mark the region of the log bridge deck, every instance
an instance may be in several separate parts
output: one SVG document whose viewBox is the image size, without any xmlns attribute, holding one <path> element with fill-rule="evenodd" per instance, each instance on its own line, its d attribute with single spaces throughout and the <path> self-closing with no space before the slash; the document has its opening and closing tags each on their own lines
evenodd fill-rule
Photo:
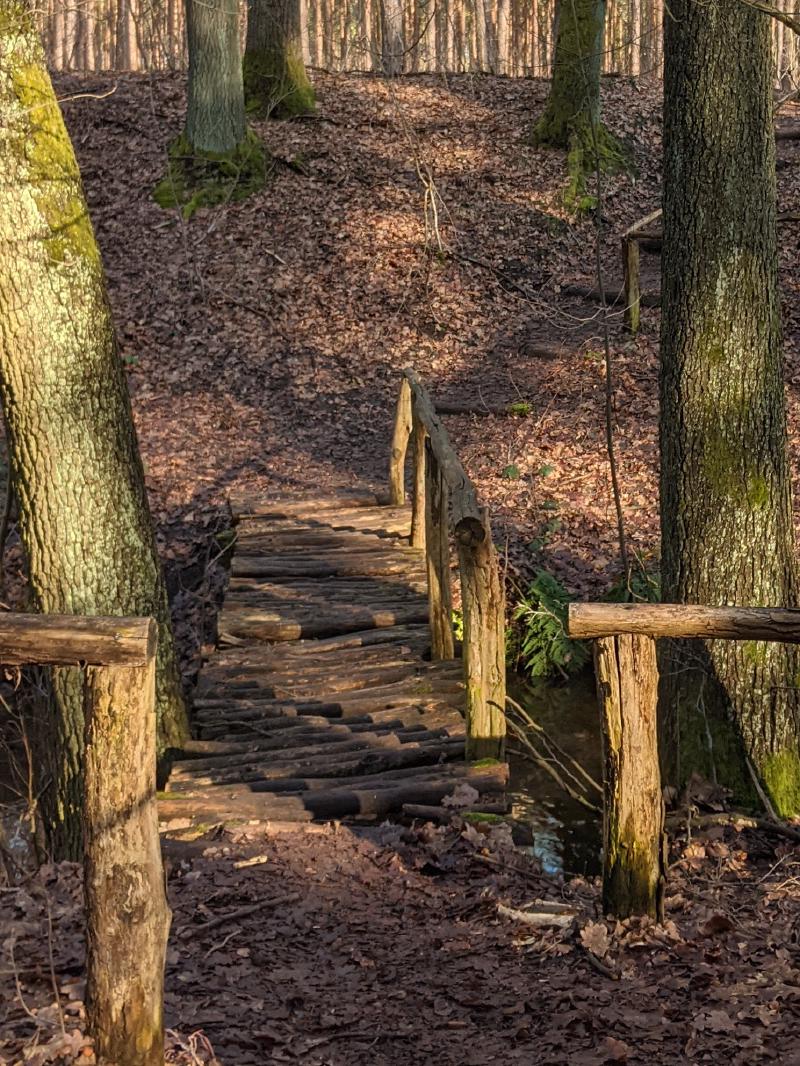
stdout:
<svg viewBox="0 0 800 1066">
<path fill-rule="evenodd" d="M 401 388 L 390 466 L 389 504 L 365 490 L 300 499 L 236 497 L 231 500 L 236 532 L 230 582 L 219 622 L 219 645 L 203 670 L 194 707 L 195 736 L 173 767 L 158 809 L 166 828 L 255 819 L 282 823 L 346 818 L 379 819 L 402 810 L 403 804 L 439 804 L 462 781 L 495 800 L 508 781 L 503 745 L 504 670 L 498 656 L 504 630 L 502 590 L 486 518 L 419 381 L 408 371 Z M 462 658 L 453 640 L 448 536 L 452 527 L 457 542 L 466 633 Z M 406 506 L 403 476 L 406 446 L 413 430 L 415 444 L 413 506 Z M 448 461 L 458 497 L 452 500 L 442 460 Z"/>
</svg>

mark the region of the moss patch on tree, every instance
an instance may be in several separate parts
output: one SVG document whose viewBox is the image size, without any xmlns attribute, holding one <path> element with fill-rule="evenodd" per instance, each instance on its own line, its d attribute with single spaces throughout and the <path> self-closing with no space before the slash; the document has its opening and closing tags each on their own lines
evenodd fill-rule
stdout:
<svg viewBox="0 0 800 1066">
<path fill-rule="evenodd" d="M 763 783 L 777 814 L 783 817 L 789 817 L 800 813 L 800 757 L 796 751 L 785 750 L 776 754 L 768 756 L 761 769 Z"/>
<path fill-rule="evenodd" d="M 591 181 L 599 169 L 602 174 L 614 174 L 633 170 L 630 153 L 624 144 L 601 122 L 594 122 L 586 116 L 577 116 L 568 123 L 553 119 L 547 110 L 535 127 L 532 141 L 537 146 L 567 149 L 567 181 L 562 197 L 562 202 L 568 211 L 580 214 L 593 209 L 597 206 L 597 198 L 589 191 Z"/>
<path fill-rule="evenodd" d="M 244 56 L 243 71 L 245 102 L 248 113 L 264 118 L 289 118 L 311 112 L 315 109 L 315 94 L 301 57 L 290 47 L 283 52 L 267 49 L 258 52 L 248 51 Z"/>
<path fill-rule="evenodd" d="M 181 135 L 169 148 L 169 162 L 167 174 L 154 189 L 154 198 L 163 208 L 180 207 L 184 218 L 189 219 L 200 208 L 241 200 L 264 187 L 268 172 L 268 156 L 260 140 L 252 131 L 248 131 L 246 138 L 229 153 L 200 152 L 192 147 L 185 135 Z"/>
</svg>

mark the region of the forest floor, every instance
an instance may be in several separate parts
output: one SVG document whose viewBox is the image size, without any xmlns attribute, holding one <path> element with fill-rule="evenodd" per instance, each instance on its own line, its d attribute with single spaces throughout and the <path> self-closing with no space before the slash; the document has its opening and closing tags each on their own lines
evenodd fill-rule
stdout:
<svg viewBox="0 0 800 1066">
<path fill-rule="evenodd" d="M 150 190 L 165 171 L 167 142 L 182 126 L 184 77 L 92 75 L 57 79 L 105 263 L 188 682 L 210 640 L 224 579 L 216 536 L 231 524 L 225 496 L 234 487 L 266 492 L 384 483 L 393 403 L 403 366 L 414 365 L 437 398 L 476 406 L 529 402 L 529 417 L 447 416 L 446 425 L 489 510 L 514 583 L 522 587 L 536 566 L 550 569 L 577 595 L 602 593 L 616 577 L 615 523 L 604 441 L 603 319 L 596 305 L 564 293 L 568 283 L 593 284 L 596 219 L 571 220 L 561 208 L 564 156 L 532 149 L 527 136 L 547 94 L 546 82 L 479 77 L 415 77 L 390 84 L 375 77 L 318 75 L 319 111 L 313 119 L 257 126 L 274 158 L 272 180 L 260 195 L 184 221 L 154 204 Z M 265 838 L 261 830 L 171 847 L 169 882 L 174 921 L 166 978 L 172 1062 L 211 1062 L 208 1040 L 224 1066 L 284 1062 L 305 1066 L 419 1063 L 756 1063 L 800 1064 L 799 852 L 756 833 L 717 829 L 676 848 L 668 891 L 668 922 L 664 927 L 602 921 L 596 884 L 545 878 L 526 854 L 468 831 L 334 828 Z M 48 866 L 17 889 L 1 889 L 0 1061 L 46 1064 L 60 1054 L 90 1062 L 82 1035 L 82 949 L 79 870 Z M 642 334 L 628 338 L 617 309 L 608 318 L 616 387 L 615 431 L 627 531 L 637 552 L 650 563 L 657 552 L 657 311 L 644 309 Z M 625 227 L 659 205 L 660 101 L 658 88 L 606 78 L 603 109 L 611 129 L 631 143 L 639 174 L 606 181 L 599 242 L 606 288 L 620 285 L 619 238 Z M 796 228 L 785 227 L 780 238 L 793 466 L 800 468 L 800 336 Z M 567 900 L 578 913 L 565 929 L 542 932 L 497 911 L 538 898 Z M 780 209 L 797 207 L 797 143 L 780 144 Z M 425 193 L 435 183 L 442 252 L 425 224 Z M 657 260 L 645 261 L 646 288 L 657 288 Z M 264 901 L 250 916 L 235 912 Z"/>
</svg>

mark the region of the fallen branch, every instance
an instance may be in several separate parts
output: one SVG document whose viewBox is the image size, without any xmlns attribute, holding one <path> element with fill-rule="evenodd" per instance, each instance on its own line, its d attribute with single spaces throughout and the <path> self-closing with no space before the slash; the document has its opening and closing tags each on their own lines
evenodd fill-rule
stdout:
<svg viewBox="0 0 800 1066">
<path fill-rule="evenodd" d="M 299 893 L 293 893 L 288 895 L 272 897 L 247 906 L 241 907 L 196 926 L 186 926 L 182 928 L 189 930 L 192 934 L 209 932 L 231 921 L 246 917 L 269 907 L 292 903 L 300 898 Z"/>
<path fill-rule="evenodd" d="M 686 811 L 681 811 L 668 816 L 666 820 L 668 828 L 674 828 L 685 822 L 689 824 L 694 828 L 701 829 L 717 826 L 731 826 L 738 829 L 743 828 L 757 829 L 792 841 L 800 844 L 800 830 L 780 822 L 774 822 L 769 819 L 756 817 L 734 812 L 726 813 L 718 813 L 703 815 L 697 818 L 689 818 Z"/>
</svg>

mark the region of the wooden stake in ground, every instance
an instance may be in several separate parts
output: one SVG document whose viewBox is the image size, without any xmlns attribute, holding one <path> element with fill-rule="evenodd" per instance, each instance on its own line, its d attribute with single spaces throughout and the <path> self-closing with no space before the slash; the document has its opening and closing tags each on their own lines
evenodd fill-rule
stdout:
<svg viewBox="0 0 800 1066">
<path fill-rule="evenodd" d="M 97 1059 L 121 1066 L 164 1066 L 163 983 L 166 947 L 170 921 L 160 849 L 156 805 L 155 701 L 155 625 L 151 621 L 146 655 L 141 665 L 100 665 L 87 670 L 85 717 L 84 872 L 87 920 L 87 1017 Z"/>
<path fill-rule="evenodd" d="M 604 756 L 603 904 L 605 912 L 620 918 L 643 914 L 661 918 L 664 879 L 663 846 L 664 816 L 657 741 L 657 711 L 658 673 L 654 640 L 650 637 L 623 634 L 596 640 L 594 647 L 598 695 L 602 717 Z"/>
</svg>

